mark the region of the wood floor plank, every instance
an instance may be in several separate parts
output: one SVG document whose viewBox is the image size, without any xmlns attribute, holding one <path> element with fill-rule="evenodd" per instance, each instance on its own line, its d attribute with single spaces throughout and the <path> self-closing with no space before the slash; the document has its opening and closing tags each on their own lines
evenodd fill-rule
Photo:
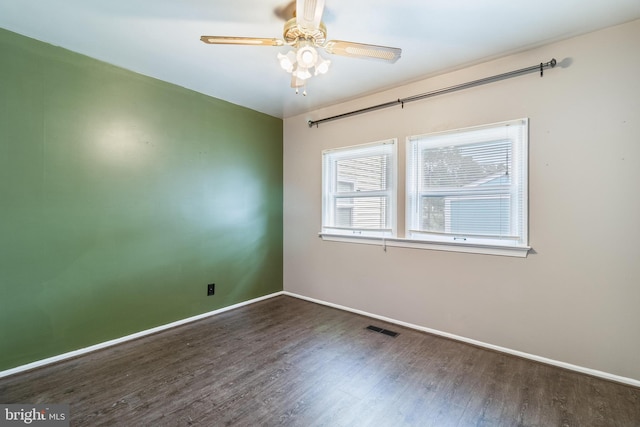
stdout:
<svg viewBox="0 0 640 427">
<path fill-rule="evenodd" d="M 473 346 L 290 297 L 280 296 L 143 338 L 35 370 L 0 379 L 0 403 L 70 403 L 73 426 L 129 425 L 144 426 L 383 426 L 601 426 L 640 427 L 640 389 L 634 388 Z M 370 324 L 401 333 L 395 338 L 365 329 Z"/>
</svg>

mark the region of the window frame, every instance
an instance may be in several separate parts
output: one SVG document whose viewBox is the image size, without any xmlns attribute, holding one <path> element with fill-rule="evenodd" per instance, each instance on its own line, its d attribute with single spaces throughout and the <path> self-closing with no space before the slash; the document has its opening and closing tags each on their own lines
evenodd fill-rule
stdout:
<svg viewBox="0 0 640 427">
<path fill-rule="evenodd" d="M 529 241 L 528 195 L 529 189 L 528 170 L 529 122 L 528 118 L 500 122 L 419 135 L 410 136 L 406 138 L 404 171 L 398 171 L 398 144 L 396 138 L 379 141 L 373 143 L 336 148 L 322 151 L 324 161 L 324 154 L 331 151 L 351 149 L 371 145 L 379 144 L 385 141 L 392 141 L 394 149 L 393 165 L 394 169 L 393 182 L 393 195 L 390 199 L 389 211 L 392 216 L 392 235 L 386 235 L 371 233 L 360 234 L 325 228 L 325 179 L 324 164 L 322 168 L 322 228 L 318 235 L 322 240 L 327 241 L 380 246 L 386 251 L 388 247 L 409 248 L 414 249 L 429 250 L 526 258 L 530 250 Z M 523 161 L 521 163 L 524 175 L 522 220 L 523 224 L 523 239 L 520 243 L 513 245 L 504 245 L 504 239 L 492 240 L 488 239 L 444 240 L 431 240 L 410 232 L 409 211 L 410 207 L 409 184 L 409 161 L 410 139 L 419 136 L 458 132 L 484 127 L 504 125 L 508 123 L 524 123 L 524 145 L 521 153 Z M 398 193 L 398 173 L 404 172 L 404 191 L 402 195 Z M 397 216 L 404 214 L 404 230 L 397 230 Z M 398 232 L 405 234 L 398 237 Z M 404 204 L 400 196 L 404 197 Z M 399 210 L 404 208 L 404 213 Z"/>
<path fill-rule="evenodd" d="M 397 138 L 391 138 L 369 143 L 329 149 L 322 151 L 322 213 L 321 236 L 344 236 L 386 238 L 394 238 L 397 234 L 397 201 L 398 197 L 397 190 Z M 386 169 L 387 190 L 378 190 L 343 192 L 337 191 L 338 182 L 349 182 L 338 178 L 334 160 L 354 159 L 375 154 L 376 148 L 380 148 L 380 152 L 387 151 L 390 156 Z M 386 211 L 386 228 L 377 229 L 357 227 L 341 227 L 336 225 L 334 212 L 336 208 L 336 199 L 363 199 L 372 197 L 383 197 L 387 198 Z"/>
<path fill-rule="evenodd" d="M 528 139 L 529 127 L 527 118 L 518 119 L 440 132 L 407 137 L 406 184 L 405 192 L 406 196 L 406 235 L 408 239 L 455 245 L 469 244 L 479 246 L 513 247 L 529 250 L 528 241 Z M 448 197 L 450 201 L 465 198 L 509 198 L 509 235 L 486 236 L 469 233 L 454 233 L 446 229 L 441 233 L 419 229 L 419 198 L 432 196 L 438 192 L 421 189 L 418 178 L 420 157 L 417 146 L 430 148 L 447 147 L 469 147 L 475 144 L 499 143 L 503 141 L 509 141 L 511 152 L 508 169 L 514 177 L 509 187 L 505 188 L 486 189 L 479 186 L 453 190 L 449 196 L 444 192 L 442 197 Z M 471 136 L 485 131 L 496 136 Z M 510 125 L 515 127 L 513 134 L 508 134 Z M 500 135 L 504 129 L 505 135 Z"/>
</svg>

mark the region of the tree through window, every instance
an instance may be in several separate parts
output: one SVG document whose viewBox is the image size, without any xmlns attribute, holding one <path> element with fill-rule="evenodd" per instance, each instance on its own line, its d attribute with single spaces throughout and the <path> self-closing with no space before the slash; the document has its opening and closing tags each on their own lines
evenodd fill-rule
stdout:
<svg viewBox="0 0 640 427">
<path fill-rule="evenodd" d="M 507 246 L 526 246 L 527 187 L 526 182 L 527 120 L 515 121 L 456 131 L 412 137 L 408 142 L 407 185 L 407 238 L 462 243 L 480 243 Z"/>
</svg>

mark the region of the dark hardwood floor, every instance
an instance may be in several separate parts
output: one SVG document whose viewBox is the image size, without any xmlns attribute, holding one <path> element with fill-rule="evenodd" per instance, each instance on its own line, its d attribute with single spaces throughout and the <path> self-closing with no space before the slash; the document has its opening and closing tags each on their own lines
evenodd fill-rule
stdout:
<svg viewBox="0 0 640 427">
<path fill-rule="evenodd" d="M 483 349 L 286 296 L 280 296 L 167 331 L 32 371 L 0 379 L 0 403 L 70 403 L 72 426 L 184 426 L 189 425 L 212 426 L 226 425 L 249 426 L 566 426 L 640 426 L 640 389 L 614 383 L 554 367 Z M 370 324 L 401 333 L 395 338 L 365 329 Z"/>
</svg>

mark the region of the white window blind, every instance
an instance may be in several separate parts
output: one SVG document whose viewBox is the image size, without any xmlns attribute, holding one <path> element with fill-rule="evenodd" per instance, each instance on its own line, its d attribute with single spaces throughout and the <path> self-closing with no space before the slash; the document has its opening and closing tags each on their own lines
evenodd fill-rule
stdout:
<svg viewBox="0 0 640 427">
<path fill-rule="evenodd" d="M 512 121 L 453 131 L 409 137 L 407 149 L 407 238 L 450 243 L 524 247 L 528 245 L 527 228 L 527 179 L 528 119 L 521 119 Z"/>
<path fill-rule="evenodd" d="M 376 236 L 383 237 L 395 235 L 396 188 L 395 184 L 396 172 L 396 140 L 388 140 L 375 143 L 332 150 L 323 151 L 323 192 L 322 233 L 358 236 Z"/>
</svg>

